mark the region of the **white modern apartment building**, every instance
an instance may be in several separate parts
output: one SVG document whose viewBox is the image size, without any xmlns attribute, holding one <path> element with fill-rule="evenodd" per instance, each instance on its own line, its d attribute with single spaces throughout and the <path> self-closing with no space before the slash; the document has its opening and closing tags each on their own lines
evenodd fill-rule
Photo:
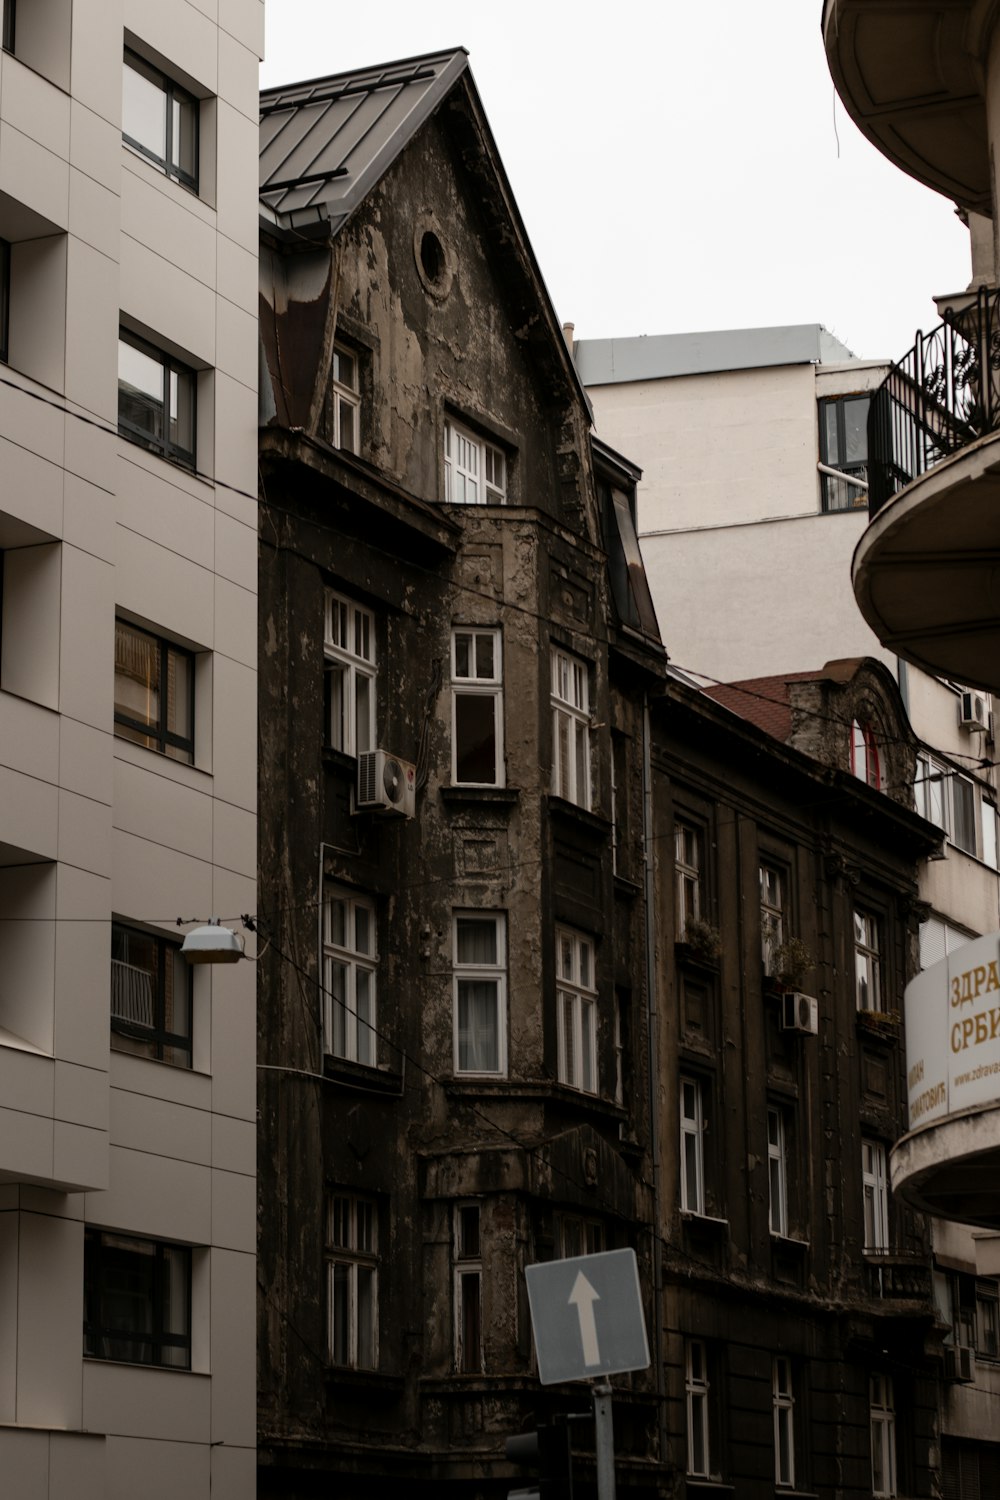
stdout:
<svg viewBox="0 0 1000 1500">
<path fill-rule="evenodd" d="M 256 863 L 257 68 L 263 40 L 263 0 L 2 0 L 0 106 L 0 545 L 2 552 L 0 710 L 0 1491 L 19 1500 L 252 1496 L 255 1479 L 255 964 L 191 968 L 180 958 L 177 922 L 254 911 Z"/>
</svg>

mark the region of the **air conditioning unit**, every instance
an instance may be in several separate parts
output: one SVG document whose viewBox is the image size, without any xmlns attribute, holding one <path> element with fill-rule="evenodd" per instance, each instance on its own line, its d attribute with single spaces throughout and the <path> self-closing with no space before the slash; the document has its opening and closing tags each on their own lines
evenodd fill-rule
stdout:
<svg viewBox="0 0 1000 1500">
<path fill-rule="evenodd" d="M 988 716 L 987 701 L 984 694 L 970 690 L 960 692 L 959 699 L 959 727 L 967 729 L 986 729 L 988 725 Z"/>
<path fill-rule="evenodd" d="M 415 767 L 385 750 L 379 749 L 359 754 L 357 760 L 356 809 L 377 810 L 395 813 L 408 818 L 415 817 Z"/>
<path fill-rule="evenodd" d="M 946 1381 L 961 1383 L 972 1383 L 974 1379 L 972 1350 L 966 1346 L 945 1346 L 944 1351 L 944 1377 Z"/>
<path fill-rule="evenodd" d="M 800 992 L 787 992 L 782 995 L 782 1029 L 786 1031 L 796 1031 L 801 1033 L 814 1035 L 818 1034 L 818 1000 Z"/>
</svg>

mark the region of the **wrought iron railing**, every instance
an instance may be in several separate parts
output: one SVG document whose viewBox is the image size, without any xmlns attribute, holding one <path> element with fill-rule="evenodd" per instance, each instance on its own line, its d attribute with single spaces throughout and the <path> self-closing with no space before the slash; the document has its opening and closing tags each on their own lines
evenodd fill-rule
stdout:
<svg viewBox="0 0 1000 1500">
<path fill-rule="evenodd" d="M 941 324 L 928 335 L 917 334 L 914 346 L 891 370 L 872 398 L 868 422 L 869 478 L 869 511 L 872 516 L 905 486 L 944 459 L 989 432 L 1000 429 L 1000 292 L 982 286 L 966 307 L 949 311 Z"/>
</svg>

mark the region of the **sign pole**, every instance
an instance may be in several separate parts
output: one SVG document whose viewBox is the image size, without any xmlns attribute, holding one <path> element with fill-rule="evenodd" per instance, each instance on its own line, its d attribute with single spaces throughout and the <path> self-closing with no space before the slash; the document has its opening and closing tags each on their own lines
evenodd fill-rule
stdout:
<svg viewBox="0 0 1000 1500">
<path fill-rule="evenodd" d="M 593 1392 L 596 1450 L 597 1494 L 599 1500 L 615 1500 L 616 1496 L 612 1404 L 612 1387 L 605 1381 L 594 1385 Z"/>
</svg>

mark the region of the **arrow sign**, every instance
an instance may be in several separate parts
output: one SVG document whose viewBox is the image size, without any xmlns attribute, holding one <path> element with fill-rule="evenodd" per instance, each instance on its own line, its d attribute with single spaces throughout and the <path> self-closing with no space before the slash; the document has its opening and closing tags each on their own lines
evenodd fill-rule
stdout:
<svg viewBox="0 0 1000 1500">
<path fill-rule="evenodd" d="M 628 1248 L 528 1265 L 525 1274 L 540 1380 L 545 1385 L 646 1368 L 650 1364 L 635 1252 Z M 599 1330 L 594 1304 L 602 1302 Z"/>
<path fill-rule="evenodd" d="M 578 1273 L 568 1300 L 570 1304 L 575 1306 L 578 1314 L 584 1362 L 588 1368 L 600 1365 L 600 1356 L 594 1308 L 594 1303 L 601 1298 L 581 1269 Z"/>
</svg>

